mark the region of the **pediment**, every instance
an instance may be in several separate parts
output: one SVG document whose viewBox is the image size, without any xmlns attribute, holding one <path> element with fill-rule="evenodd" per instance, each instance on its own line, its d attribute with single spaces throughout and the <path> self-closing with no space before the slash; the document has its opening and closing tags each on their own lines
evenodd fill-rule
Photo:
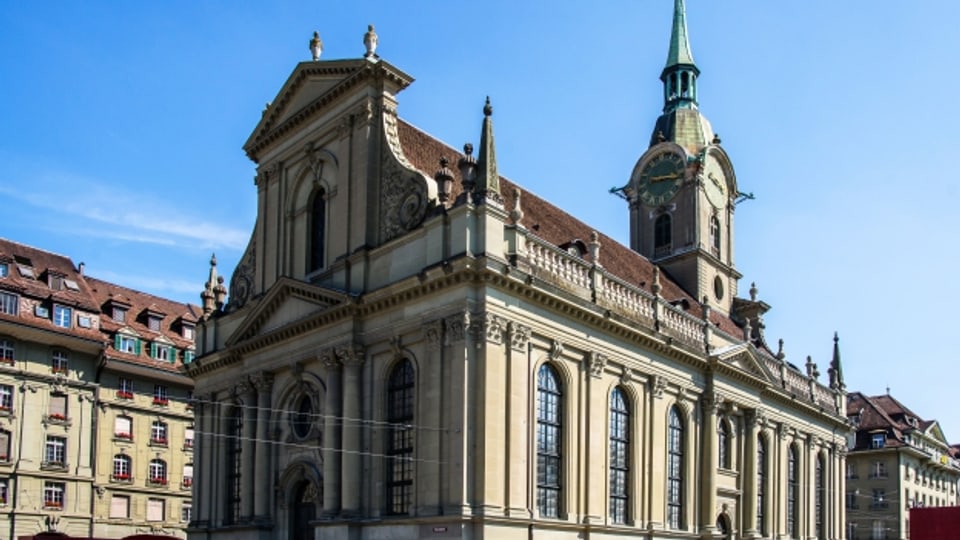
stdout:
<svg viewBox="0 0 960 540">
<path fill-rule="evenodd" d="M 280 278 L 250 311 L 244 320 L 226 342 L 228 346 L 298 322 L 330 309 L 351 302 L 351 298 L 345 293 L 313 285 L 288 278 Z"/>
<path fill-rule="evenodd" d="M 931 424 L 925 431 L 927 435 L 944 444 L 949 445 L 941 429 L 938 421 L 933 421 Z"/>
<path fill-rule="evenodd" d="M 775 379 L 764 366 L 754 349 L 746 344 L 738 344 L 715 351 L 711 356 L 723 365 L 747 374 L 754 378 L 770 383 Z"/>
<path fill-rule="evenodd" d="M 260 121 L 244 145 L 245 150 L 250 158 L 259 163 L 258 156 L 263 149 L 283 138 L 295 128 L 319 114 L 358 85 L 373 78 L 386 82 L 386 86 L 396 92 L 408 86 L 414 79 L 383 60 L 374 61 L 364 59 L 307 62 L 298 64 L 275 98 L 264 111 Z"/>
</svg>

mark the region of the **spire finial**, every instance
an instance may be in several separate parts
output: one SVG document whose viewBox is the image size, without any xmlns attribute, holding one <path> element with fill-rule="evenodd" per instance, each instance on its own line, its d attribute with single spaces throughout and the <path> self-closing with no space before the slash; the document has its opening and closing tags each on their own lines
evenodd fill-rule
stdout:
<svg viewBox="0 0 960 540">
<path fill-rule="evenodd" d="M 208 279 L 203 290 L 200 295 L 202 303 L 203 314 L 204 318 L 208 318 L 213 312 L 215 308 L 216 294 L 216 288 L 218 284 L 218 277 L 216 269 L 216 258 L 215 253 L 211 255 L 210 264 Z"/>
<path fill-rule="evenodd" d="M 696 81 L 700 71 L 695 64 L 692 55 L 688 35 L 684 0 L 675 0 L 674 7 L 673 21 L 667 61 L 660 77 L 664 84 L 665 113 L 681 108 L 695 109 L 697 105 L 697 90 Z"/>
<path fill-rule="evenodd" d="M 751 284 L 751 288 L 749 289 L 749 293 L 751 301 L 756 301 L 758 293 L 758 290 L 754 281 Z"/>
<path fill-rule="evenodd" d="M 833 357 L 830 364 L 829 375 L 830 373 L 830 387 L 833 389 L 842 391 L 846 388 L 843 379 L 842 365 L 840 356 L 839 345 L 839 340 L 838 333 L 835 331 L 834 338 L 834 344 Z"/>
<path fill-rule="evenodd" d="M 313 36 L 309 43 L 309 48 L 311 52 L 313 61 L 318 61 L 322 53 L 323 43 L 318 31 L 314 31 Z"/>
<path fill-rule="evenodd" d="M 690 46 L 686 21 L 685 0 L 675 0 L 674 5 L 673 22 L 671 32 L 671 36 L 667 62 L 665 67 L 670 68 L 679 65 L 687 65 L 691 66 L 695 65 Z"/>
<path fill-rule="evenodd" d="M 660 271 L 659 266 L 654 266 L 654 271 L 653 282 L 651 286 L 651 291 L 655 296 L 659 296 L 661 290 L 660 275 Z"/>
<path fill-rule="evenodd" d="M 480 194 L 492 193 L 500 196 L 499 177 L 497 167 L 492 118 L 493 111 L 489 96 L 487 96 L 483 111 L 484 115 L 478 159 L 479 176 L 475 191 Z"/>
<path fill-rule="evenodd" d="M 373 24 L 370 24 L 367 31 L 364 35 L 363 42 L 366 49 L 364 56 L 366 58 L 376 58 L 376 49 L 378 45 L 378 36 L 375 31 Z"/>
</svg>

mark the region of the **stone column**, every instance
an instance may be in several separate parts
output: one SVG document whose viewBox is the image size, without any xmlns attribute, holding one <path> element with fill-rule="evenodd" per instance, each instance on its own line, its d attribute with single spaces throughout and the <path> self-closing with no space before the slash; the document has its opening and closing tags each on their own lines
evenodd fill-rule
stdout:
<svg viewBox="0 0 960 540">
<path fill-rule="evenodd" d="M 341 480 L 342 514 L 350 517 L 359 515 L 362 483 L 362 456 L 361 437 L 363 425 L 361 415 L 361 367 L 365 359 L 363 349 L 357 344 L 336 349 L 336 354 L 343 366 L 343 429 L 342 433 L 343 449 L 342 457 L 343 475 Z"/>
<path fill-rule="evenodd" d="M 717 411 L 722 399 L 714 392 L 710 391 L 704 395 L 701 402 L 703 417 L 701 428 L 702 453 L 701 458 L 702 465 L 701 470 L 700 531 L 703 538 L 712 538 L 716 527 L 714 515 L 716 508 L 717 476 L 718 460 L 718 426 Z"/>
<path fill-rule="evenodd" d="M 444 408 L 443 397 L 444 389 L 442 347 L 442 321 L 434 320 L 423 324 L 422 329 L 426 352 L 423 359 L 419 380 L 421 388 L 417 402 L 417 424 L 425 427 L 419 432 L 418 445 L 418 455 L 421 460 L 417 467 L 419 484 L 417 491 L 422 495 L 417 497 L 418 507 L 416 512 L 418 516 L 435 515 L 443 514 L 440 501 L 442 497 L 440 480 L 443 474 L 440 454 L 442 442 L 441 423 L 441 415 Z"/>
<path fill-rule="evenodd" d="M 274 377 L 272 373 L 261 372 L 250 379 L 257 392 L 257 408 L 255 455 L 255 480 L 257 488 L 254 499 L 254 516 L 257 521 L 266 522 L 272 521 L 271 516 L 271 504 L 274 497 L 271 475 L 272 463 L 271 457 L 272 443 L 269 430 L 271 415 L 271 395 Z"/>
<path fill-rule="evenodd" d="M 241 459 L 241 510 L 240 521 L 250 521 L 254 515 L 254 494 L 255 490 L 254 481 L 254 440 L 256 436 L 255 428 L 256 420 L 256 393 L 254 388 L 247 380 L 237 385 L 236 393 L 241 396 L 243 405 Z"/>
<path fill-rule="evenodd" d="M 323 514 L 328 517 L 338 515 L 341 507 L 341 404 L 341 366 L 332 350 L 327 350 L 322 353 L 322 361 L 326 368 L 323 443 L 323 473 L 324 477 L 323 504 Z"/>
<path fill-rule="evenodd" d="M 754 410 L 746 411 L 745 418 L 746 431 L 744 443 L 742 504 L 743 508 L 743 522 L 740 529 L 744 531 L 745 538 L 758 538 L 760 528 L 757 522 L 757 511 L 758 495 L 757 490 L 758 474 L 757 465 L 758 467 L 757 445 L 761 415 L 760 410 Z"/>
</svg>

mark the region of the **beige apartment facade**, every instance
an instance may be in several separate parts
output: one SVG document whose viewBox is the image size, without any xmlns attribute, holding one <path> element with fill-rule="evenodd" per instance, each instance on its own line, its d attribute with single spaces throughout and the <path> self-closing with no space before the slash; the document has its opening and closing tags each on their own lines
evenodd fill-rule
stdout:
<svg viewBox="0 0 960 540">
<path fill-rule="evenodd" d="M 188 512 L 192 486 L 182 484 L 191 453 L 186 440 L 192 433 L 192 412 L 186 408 L 192 381 L 178 373 L 186 354 L 192 360 L 193 340 L 177 336 L 180 326 L 162 322 L 151 332 L 146 330 L 152 323 L 146 317 L 140 329 L 136 314 L 150 306 L 154 315 L 166 312 L 184 317 L 183 324 L 192 325 L 200 316 L 199 308 L 131 291 L 87 276 L 67 257 L 0 238 L 0 510 L 7 518 L 0 521 L 0 536 L 13 538 L 53 531 L 79 537 L 120 538 L 135 534 L 156 534 L 182 537 L 190 516 L 179 514 L 185 504 Z M 132 315 L 125 331 L 144 340 L 146 354 L 117 354 L 107 294 L 124 290 Z M 130 430 L 118 438 L 117 419 L 121 415 L 130 420 Z M 116 472 L 114 458 L 129 457 L 130 472 Z M 151 461 L 166 461 L 166 469 L 154 468 L 156 482 L 149 484 Z M 150 436 L 153 423 L 165 424 L 166 438 Z M 120 378 L 135 381 L 135 391 L 121 392 Z M 151 357 L 152 343 L 164 343 L 166 350 Z M 129 504 L 122 516 L 115 501 L 125 497 Z M 165 401 L 157 400 L 150 393 L 164 387 Z"/>
<path fill-rule="evenodd" d="M 257 165 L 258 217 L 246 252 L 230 279 L 229 298 L 213 271 L 203 294 L 221 305 L 199 324 L 197 360 L 185 368 L 196 384 L 198 452 L 194 515 L 189 538 L 361 539 L 492 538 L 843 538 L 847 405 L 839 354 L 835 354 L 824 382 L 811 361 L 803 372 L 765 342 L 763 315 L 769 308 L 752 286 L 747 298 L 736 297 L 739 275 L 733 263 L 733 219 L 738 192 L 732 163 L 696 106 L 696 68 L 688 47 L 683 1 L 678 1 L 664 83 L 664 111 L 625 188 L 632 237 L 629 249 L 498 175 L 491 103 L 485 104 L 478 150 L 467 144 L 461 153 L 398 118 L 398 94 L 413 78 L 375 54 L 377 39 L 372 27 L 364 37 L 367 54 L 361 59 L 298 63 L 244 147 Z"/>
<path fill-rule="evenodd" d="M 956 449 L 948 443 L 937 421 L 923 419 L 890 395 L 868 396 L 860 392 L 851 392 L 848 396 L 847 413 L 856 430 L 850 437 L 846 468 L 847 484 L 846 499 L 847 513 L 846 534 L 847 540 L 881 540 L 904 539 L 909 537 L 909 509 L 914 508 L 955 506 L 959 504 L 960 465 Z"/>
</svg>

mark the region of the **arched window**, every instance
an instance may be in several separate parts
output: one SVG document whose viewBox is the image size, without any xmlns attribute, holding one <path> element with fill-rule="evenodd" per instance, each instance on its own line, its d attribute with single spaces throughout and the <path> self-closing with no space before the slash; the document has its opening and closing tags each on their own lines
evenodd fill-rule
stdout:
<svg viewBox="0 0 960 540">
<path fill-rule="evenodd" d="M 710 233 L 711 245 L 715 254 L 719 255 L 721 247 L 721 232 L 719 219 L 715 216 L 712 216 L 710 222 Z"/>
<path fill-rule="evenodd" d="M 766 535 L 765 519 L 766 491 L 765 491 L 767 472 L 766 465 L 766 444 L 765 440 L 762 436 L 758 435 L 757 448 L 757 508 L 756 512 L 758 532 L 762 535 Z"/>
<path fill-rule="evenodd" d="M 822 539 L 826 538 L 826 532 L 823 513 L 823 505 L 825 498 L 825 477 L 824 479 L 825 467 L 824 458 L 823 454 L 819 454 L 816 461 L 815 478 L 815 499 L 814 503 L 815 517 L 815 533 L 817 538 Z"/>
<path fill-rule="evenodd" d="M 149 468 L 149 482 L 156 484 L 167 484 L 167 466 L 165 461 L 161 459 L 154 459 L 150 461 Z"/>
<path fill-rule="evenodd" d="M 610 516 L 613 523 L 623 524 L 627 522 L 628 495 L 629 449 L 629 428 L 630 414 L 627 400 L 623 391 L 618 387 L 611 392 L 610 410 Z"/>
<path fill-rule="evenodd" d="M 656 254 L 671 250 L 672 240 L 672 222 L 670 214 L 662 214 L 655 220 L 654 229 L 654 250 Z"/>
<path fill-rule="evenodd" d="M 787 526 L 787 533 L 790 538 L 795 538 L 797 535 L 796 519 L 797 513 L 797 505 L 799 501 L 798 490 L 799 490 L 798 477 L 798 465 L 796 448 L 793 444 L 788 447 L 787 464 L 787 506 L 786 510 Z"/>
<path fill-rule="evenodd" d="M 307 437 L 310 433 L 314 416 L 313 413 L 313 406 L 311 398 L 307 395 L 302 395 L 299 401 L 298 406 L 293 418 L 293 431 L 296 437 L 303 439 Z"/>
<path fill-rule="evenodd" d="M 681 418 L 681 411 L 674 405 L 670 410 L 669 415 L 667 446 L 667 522 L 669 527 L 673 529 L 680 529 L 682 525 L 683 505 L 684 427 Z"/>
<path fill-rule="evenodd" d="M 326 216 L 326 198 L 324 190 L 320 189 L 313 196 L 311 204 L 310 223 L 310 242 L 309 251 L 310 255 L 308 272 L 322 269 L 325 265 Z"/>
<path fill-rule="evenodd" d="M 0 362 L 4 362 L 12 365 L 15 361 L 15 346 L 13 341 L 6 339 L 0 339 Z"/>
<path fill-rule="evenodd" d="M 164 445 L 168 445 L 168 427 L 166 423 L 161 421 L 153 421 L 151 428 L 151 443 L 155 444 Z"/>
<path fill-rule="evenodd" d="M 558 518 L 560 510 L 562 446 L 562 415 L 561 406 L 562 390 L 557 373 L 551 366 L 544 364 L 539 369 L 537 380 L 537 505 L 541 517 Z"/>
<path fill-rule="evenodd" d="M 118 454 L 114 456 L 113 463 L 113 470 L 112 479 L 118 481 L 130 481 L 132 473 L 132 460 L 129 456 L 122 454 Z M 154 478 L 152 475 L 150 479 Z M 153 472 L 151 468 L 151 473 Z"/>
<path fill-rule="evenodd" d="M 720 418 L 718 426 L 718 449 L 719 455 L 718 464 L 720 468 L 727 469 L 732 469 L 731 456 L 731 436 L 729 423 L 725 418 Z"/>
<path fill-rule="evenodd" d="M 406 358 L 394 367 L 388 380 L 387 399 L 388 442 L 387 493 L 388 514 L 409 514 L 412 502 L 414 475 L 413 465 L 414 449 L 414 433 L 413 429 L 414 417 L 415 375 L 412 363 Z"/>
</svg>

